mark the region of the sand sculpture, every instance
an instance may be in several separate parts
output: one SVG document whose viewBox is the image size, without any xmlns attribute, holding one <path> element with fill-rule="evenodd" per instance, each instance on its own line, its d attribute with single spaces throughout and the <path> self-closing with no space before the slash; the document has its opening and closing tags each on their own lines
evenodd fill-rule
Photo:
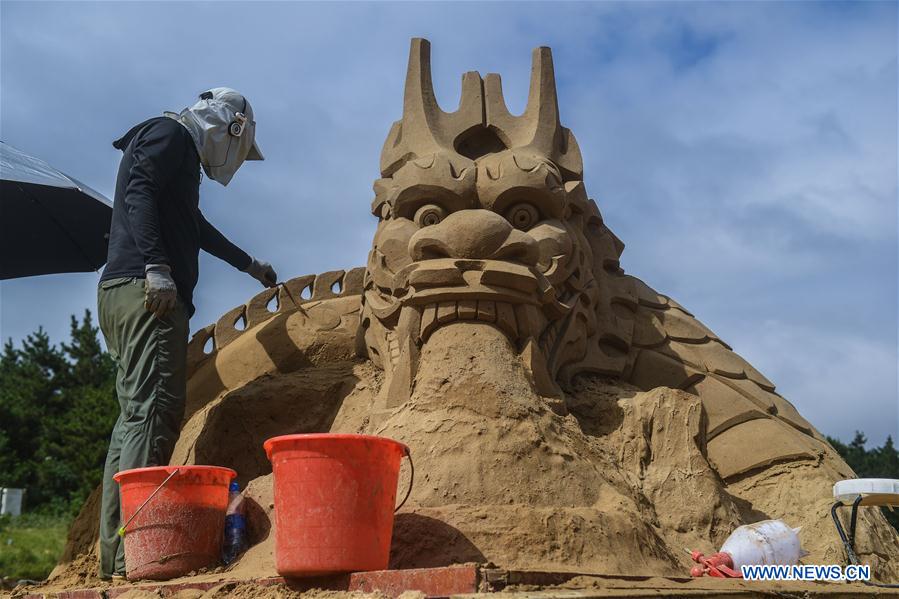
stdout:
<svg viewBox="0 0 899 599">
<path fill-rule="evenodd" d="M 499 75 L 464 74 L 459 109 L 448 113 L 439 108 L 431 83 L 429 42 L 415 38 L 411 47 L 401 120 L 393 124 L 383 148 L 371 211 L 379 220 L 366 267 L 292 279 L 282 288 L 264 291 L 196 334 L 191 342 L 188 411 L 173 463 L 211 463 L 236 468 L 257 508 L 251 517 L 256 545 L 231 569 L 230 576 L 273 575 L 270 468 L 261 443 L 275 434 L 324 431 L 377 433 L 404 441 L 413 449 L 417 475 L 411 500 L 396 521 L 392 567 L 416 567 L 475 561 L 516 568 L 636 574 L 685 574 L 690 566 L 684 547 L 714 550 L 737 525 L 775 517 L 801 527 L 809 563 L 837 563 L 845 559 L 828 517 L 833 481 L 854 475 L 816 429 L 762 375 L 677 302 L 623 272 L 619 261 L 624 245 L 610 230 L 584 188 L 582 159 L 573 133 L 561 125 L 550 49 L 535 49 L 527 107 L 520 117 L 507 112 Z M 859 521 L 858 550 L 882 577 L 899 575 L 899 540 L 879 513 L 868 509 Z M 92 552 L 89 505 L 76 524 L 64 562 L 54 574 L 62 580 Z"/>
</svg>

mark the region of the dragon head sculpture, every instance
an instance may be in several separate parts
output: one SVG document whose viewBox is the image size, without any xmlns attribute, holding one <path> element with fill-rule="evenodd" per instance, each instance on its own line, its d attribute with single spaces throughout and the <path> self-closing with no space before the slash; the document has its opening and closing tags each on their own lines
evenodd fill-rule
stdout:
<svg viewBox="0 0 899 599">
<path fill-rule="evenodd" d="M 523 115 L 512 116 L 505 105 L 499 75 L 468 72 L 463 76 L 460 107 L 450 114 L 440 109 L 432 86 L 429 43 L 421 38 L 412 41 L 405 88 L 403 118 L 394 123 L 383 147 L 372 212 L 380 220 L 367 261 L 361 324 L 366 353 L 386 374 L 385 390 L 388 407 L 408 398 L 420 351 L 437 328 L 459 321 L 478 321 L 498 327 L 518 350 L 540 394 L 558 397 L 574 374 L 586 370 L 618 376 L 625 369 L 637 300 L 617 261 L 624 245 L 605 227 L 597 207 L 586 195 L 581 155 L 572 132 L 560 124 L 551 51 L 544 47 L 534 49 L 528 103 Z"/>
</svg>

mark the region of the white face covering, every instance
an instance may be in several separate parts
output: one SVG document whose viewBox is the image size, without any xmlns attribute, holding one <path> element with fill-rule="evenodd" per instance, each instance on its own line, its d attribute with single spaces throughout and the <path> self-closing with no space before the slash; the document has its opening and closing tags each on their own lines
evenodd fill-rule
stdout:
<svg viewBox="0 0 899 599">
<path fill-rule="evenodd" d="M 235 173 L 245 160 L 263 160 L 264 158 L 255 143 L 255 125 L 252 108 L 249 103 L 241 94 L 230 88 L 214 88 L 200 95 L 200 101 L 177 114 L 168 112 L 166 115 L 180 122 L 190 133 L 194 141 L 204 170 L 209 178 L 214 180 L 225 186 L 229 183 Z"/>
</svg>

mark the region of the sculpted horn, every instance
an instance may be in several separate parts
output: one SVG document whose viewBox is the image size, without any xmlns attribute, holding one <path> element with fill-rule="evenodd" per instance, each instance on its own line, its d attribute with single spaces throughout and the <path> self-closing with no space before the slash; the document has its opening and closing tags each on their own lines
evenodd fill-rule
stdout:
<svg viewBox="0 0 899 599">
<path fill-rule="evenodd" d="M 557 137 L 561 130 L 554 72 L 551 49 L 547 47 L 537 47 L 532 54 L 532 65 L 528 101 L 523 117 L 529 126 L 531 139 L 530 143 L 549 155 L 553 154 L 558 142 Z"/>
<path fill-rule="evenodd" d="M 423 126 L 426 130 L 431 131 L 431 122 L 441 111 L 436 99 L 433 87 L 430 60 L 430 44 L 428 40 L 421 38 L 412 38 L 404 92 L 403 124 L 405 129 Z"/>
<path fill-rule="evenodd" d="M 462 92 L 458 109 L 449 113 L 443 111 L 438 104 L 433 86 L 430 59 L 430 43 L 426 39 L 414 38 L 411 43 L 405 86 L 402 118 L 394 124 L 382 149 L 381 170 L 383 177 L 389 177 L 409 160 L 447 150 L 453 150 L 455 142 L 465 133 L 484 124 L 483 115 L 483 90 L 480 75 L 473 71 L 464 74 L 462 80 Z"/>
</svg>

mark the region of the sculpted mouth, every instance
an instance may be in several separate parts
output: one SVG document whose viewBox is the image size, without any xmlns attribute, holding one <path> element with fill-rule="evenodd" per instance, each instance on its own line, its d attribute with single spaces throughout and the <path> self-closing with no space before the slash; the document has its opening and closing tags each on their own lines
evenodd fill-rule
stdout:
<svg viewBox="0 0 899 599">
<path fill-rule="evenodd" d="M 436 258 L 414 262 L 396 273 L 397 287 L 407 290 L 405 294 L 396 297 L 403 309 L 416 311 L 420 316 L 418 331 L 420 340 L 425 343 L 432 333 L 443 325 L 458 321 L 476 321 L 491 324 L 503 331 L 511 341 L 518 341 L 539 333 L 545 325 L 546 318 L 559 318 L 571 309 L 557 299 L 555 289 L 542 274 L 525 265 L 513 261 Z"/>
<path fill-rule="evenodd" d="M 527 308 L 507 302 L 487 300 L 459 300 L 455 301 L 446 301 L 428 304 L 422 307 L 420 330 L 420 338 L 424 343 L 434 331 L 447 324 L 458 321 L 475 321 L 492 324 L 501 330 L 512 340 L 517 340 L 521 335 L 517 313 L 521 314 Z"/>
<path fill-rule="evenodd" d="M 372 292 L 366 294 L 368 309 L 381 319 L 405 320 L 410 331 L 422 344 L 438 329 L 447 324 L 462 321 L 479 322 L 492 325 L 504 332 L 511 342 L 519 342 L 532 337 L 536 338 L 545 329 L 547 322 L 561 318 L 569 313 L 572 307 L 558 299 L 556 290 L 543 274 L 526 265 L 513 261 L 446 258 L 433 258 L 414 262 L 395 273 L 391 287 L 402 292 L 391 294 Z M 390 357 L 399 358 L 400 340 L 390 331 L 387 336 Z M 400 316 L 400 309 L 407 316 Z"/>
</svg>

